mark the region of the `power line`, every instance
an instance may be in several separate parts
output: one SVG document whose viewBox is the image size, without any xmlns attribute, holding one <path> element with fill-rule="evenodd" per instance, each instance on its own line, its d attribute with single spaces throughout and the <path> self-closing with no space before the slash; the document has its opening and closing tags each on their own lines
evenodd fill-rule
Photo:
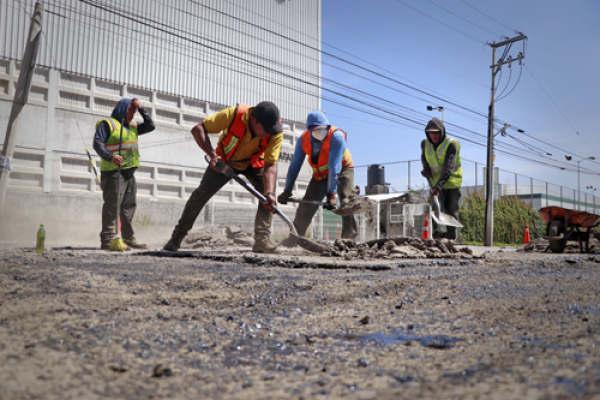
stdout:
<svg viewBox="0 0 600 400">
<path fill-rule="evenodd" d="M 447 24 L 413 7 L 401 0 L 396 0 L 399 2 L 410 8 L 415 11 L 421 14 L 454 31 L 481 43 L 486 43 L 479 39 L 466 33 L 459 30 L 450 25 Z"/>
<path fill-rule="evenodd" d="M 516 30 L 509 27 L 501 22 L 486 14 L 472 5 L 468 3 L 464 0 L 461 0 L 462 2 L 476 11 L 481 14 L 492 20 L 497 23 L 512 31 L 516 33 L 517 32 Z"/>
<path fill-rule="evenodd" d="M 526 69 L 532 77 L 537 84 L 542 90 L 546 95 L 555 107 L 565 119 L 573 129 L 577 136 L 583 141 L 587 148 L 591 149 L 594 156 L 596 156 L 596 154 L 591 146 L 586 142 L 585 141 L 578 131 L 574 126 L 570 120 L 564 113 L 545 89 L 529 69 L 526 65 L 525 67 Z"/>
<path fill-rule="evenodd" d="M 436 3 L 431 0 L 427 0 L 428 2 L 441 9 L 462 20 L 474 26 L 487 32 L 497 36 L 502 37 L 502 35 L 494 32 L 477 24 L 476 24 L 469 20 L 460 16 L 452 11 Z"/>
<path fill-rule="evenodd" d="M 324 96 L 322 98 L 355 110 L 380 118 L 387 119 L 395 123 L 400 123 L 394 118 L 390 117 L 387 115 L 369 111 L 359 107 L 349 105 L 345 102 L 337 100 L 335 101 L 331 100 Z M 378 107 L 371 103 L 364 101 L 356 101 L 360 100 L 352 96 L 345 95 L 336 91 L 331 91 L 332 94 L 338 95 L 349 100 L 357 102 L 365 106 L 373 108 L 379 111 L 382 107 Z M 390 113 L 389 110 L 383 110 L 387 113 L 397 118 L 405 118 L 409 122 L 408 126 L 415 128 L 420 127 L 421 123 L 410 118 L 400 115 L 395 112 Z M 226 53 L 221 50 L 215 49 L 215 51 L 219 52 L 225 55 L 234 57 L 236 61 L 240 60 L 238 56 L 234 56 L 231 54 Z M 337 85 L 343 88 L 348 90 L 348 87 L 333 81 L 332 84 Z M 183 44 L 178 43 L 177 46 L 182 46 L 182 48 L 190 48 L 192 47 L 187 47 Z M 466 138 L 464 139 L 479 145 L 478 141 L 474 141 Z M 253 77 L 265 79 L 257 75 L 247 74 L 250 76 L 255 76 Z M 237 72 L 241 72 L 239 69 L 229 68 L 231 70 Z M 387 102 L 393 106 L 398 106 L 397 103 Z M 272 81 L 270 82 L 272 83 L 281 85 L 281 83 Z M 163 30 L 168 35 L 172 35 L 172 33 Z M 417 113 L 418 116 L 423 114 L 415 111 L 410 111 Z M 292 76 L 293 80 L 299 81 L 298 79 Z M 184 40 L 190 41 L 190 39 L 184 37 Z M 472 133 L 467 130 L 464 130 L 465 133 Z M 229 46 L 232 50 L 236 50 L 240 51 L 240 49 L 234 49 Z M 153 25 L 148 25 L 152 28 L 156 29 Z M 175 43 L 172 41 L 166 41 L 169 43 Z M 284 67 L 284 64 L 280 63 L 278 64 Z M 213 64 L 222 66 L 223 65 L 215 63 Z M 152 20 L 149 22 L 158 22 Z M 306 83 L 305 81 L 301 81 L 301 83 Z M 114 24 L 114 20 L 110 22 Z M 253 65 L 257 66 L 255 62 Z M 512 153 L 507 152 L 508 155 Z M 481 136 L 477 133 L 474 134 Z M 199 44 L 193 41 L 195 44 Z M 253 53 L 245 52 L 251 54 Z M 260 66 L 263 68 L 265 66 Z M 253 55 L 257 56 L 256 54 Z M 290 68 L 289 66 L 286 67 Z"/>
</svg>

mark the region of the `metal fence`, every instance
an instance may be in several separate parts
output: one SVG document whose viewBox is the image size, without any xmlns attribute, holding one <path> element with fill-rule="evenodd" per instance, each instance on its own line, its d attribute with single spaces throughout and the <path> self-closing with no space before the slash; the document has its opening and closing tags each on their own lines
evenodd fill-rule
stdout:
<svg viewBox="0 0 600 400">
<path fill-rule="evenodd" d="M 517 196 L 537 209 L 549 206 L 555 206 L 582 211 L 594 214 L 600 214 L 600 198 L 594 194 L 595 188 L 581 191 L 525 175 L 501 169 L 496 167 L 494 171 L 494 198 L 496 199 L 501 196 Z M 420 159 L 381 164 L 385 169 L 386 182 L 390 187 L 390 192 L 401 192 L 409 190 L 428 190 L 426 180 L 419 174 L 422 168 Z M 485 194 L 486 164 L 462 158 L 463 180 L 463 196 L 472 191 L 480 191 Z M 356 167 L 356 181 L 366 180 L 367 172 L 367 166 Z"/>
</svg>

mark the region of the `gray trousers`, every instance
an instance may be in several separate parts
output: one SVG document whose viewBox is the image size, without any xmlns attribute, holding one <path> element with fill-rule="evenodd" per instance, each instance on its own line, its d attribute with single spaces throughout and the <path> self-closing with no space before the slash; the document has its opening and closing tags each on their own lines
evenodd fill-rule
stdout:
<svg viewBox="0 0 600 400">
<path fill-rule="evenodd" d="M 121 225 L 121 234 L 123 239 L 135 241 L 135 237 L 132 224 L 137 207 L 136 197 L 137 191 L 137 187 L 135 178 L 133 174 L 129 177 L 125 178 L 116 171 L 101 171 L 101 187 L 103 191 L 103 197 L 104 203 L 102 209 L 102 229 L 100 236 L 102 244 L 109 244 L 111 240 L 115 237 L 115 223 L 117 212 L 117 199 L 120 198 L 119 210 L 119 214 Z M 117 197 L 117 183 L 120 179 L 120 190 L 119 197 Z"/>
<path fill-rule="evenodd" d="M 294 221 L 294 225 L 300 237 L 305 235 L 313 217 L 320 206 L 313 204 L 300 203 Z M 349 168 L 342 171 L 338 176 L 338 183 L 337 192 L 340 202 L 351 194 L 354 188 L 354 172 L 353 168 Z M 311 178 L 305 194 L 303 198 L 305 200 L 323 201 L 327 193 L 328 180 L 324 179 L 320 181 Z M 341 238 L 353 239 L 358 235 L 357 224 L 354 215 L 342 216 L 342 229 Z"/>
<path fill-rule="evenodd" d="M 462 197 L 461 188 L 455 189 L 443 189 L 440 191 L 439 200 L 441 211 L 455 217 L 458 221 L 460 205 L 460 198 Z M 437 226 L 436 230 L 441 233 L 444 238 L 456 240 L 458 236 L 458 228 L 447 226 Z"/>
<path fill-rule="evenodd" d="M 185 206 L 184 210 L 178 223 L 171 236 L 180 242 L 192 228 L 195 221 L 206 203 L 226 184 L 232 179 L 208 167 L 205 172 L 198 188 L 193 191 Z M 273 215 L 259 202 L 255 219 L 254 233 L 256 239 L 270 236 L 270 232 Z M 264 187 L 263 176 L 264 168 L 255 168 L 249 167 L 243 171 L 234 170 L 238 174 L 244 175 L 259 193 L 264 193 Z"/>
</svg>

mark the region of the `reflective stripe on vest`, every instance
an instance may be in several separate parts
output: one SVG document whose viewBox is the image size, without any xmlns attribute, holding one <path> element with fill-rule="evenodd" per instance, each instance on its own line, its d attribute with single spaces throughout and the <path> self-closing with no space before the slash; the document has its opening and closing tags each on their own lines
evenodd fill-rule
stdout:
<svg viewBox="0 0 600 400">
<path fill-rule="evenodd" d="M 339 131 L 343 133 L 345 141 L 348 135 L 343 131 L 333 126 L 331 126 L 327 135 L 323 142 L 318 159 L 318 163 L 313 165 L 311 155 L 312 151 L 311 134 L 308 130 L 303 133 L 302 142 L 303 151 L 307 154 L 309 163 L 313 173 L 313 178 L 318 181 L 328 178 L 329 170 L 329 162 L 330 144 L 332 136 L 335 131 Z M 350 151 L 347 147 L 343 154 L 342 163 L 342 170 L 353 167 L 353 162 Z"/>
<path fill-rule="evenodd" d="M 443 186 L 444 189 L 454 189 L 462 187 L 462 169 L 460 155 L 460 143 L 454 139 L 447 136 L 446 137 L 443 142 L 438 146 L 437 150 L 434 149 L 432 144 L 429 140 L 425 139 L 425 158 L 432 172 L 431 181 L 432 185 L 435 186 L 440 178 L 443 168 L 447 150 L 452 142 L 456 143 L 458 148 L 455 166 L 447 182 Z"/>
<path fill-rule="evenodd" d="M 138 126 L 135 121 L 131 121 L 128 128 L 125 126 L 123 130 L 123 135 L 121 147 L 121 155 L 124 159 L 121 169 L 139 168 L 139 164 L 138 131 Z M 107 122 L 110 130 L 110 134 L 105 144 L 106 148 L 115 155 L 119 155 L 119 146 L 121 126 L 120 122 L 113 118 L 107 118 L 97 122 L 96 128 L 103 122 Z M 109 161 L 101 159 L 101 171 L 114 171 L 118 170 L 118 166 Z"/>
<path fill-rule="evenodd" d="M 227 163 L 232 158 L 239 145 L 241 140 L 245 134 L 247 129 L 246 125 L 243 120 L 243 117 L 250 107 L 246 105 L 238 103 L 235 110 L 233 119 L 224 138 L 219 143 L 215 152 Z M 261 140 L 259 147 L 259 152 L 255 154 L 251 157 L 250 165 L 254 168 L 259 168 L 264 167 L 264 160 L 263 155 L 267 147 L 270 137 L 269 135 Z"/>
</svg>

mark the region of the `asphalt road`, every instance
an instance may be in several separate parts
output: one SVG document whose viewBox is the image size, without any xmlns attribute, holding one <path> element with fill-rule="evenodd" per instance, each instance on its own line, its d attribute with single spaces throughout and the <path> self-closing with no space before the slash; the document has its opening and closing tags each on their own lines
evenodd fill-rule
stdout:
<svg viewBox="0 0 600 400">
<path fill-rule="evenodd" d="M 0 399 L 212 398 L 241 399 L 405 399 L 524 398 L 547 399 L 600 398 L 600 257 L 595 254 L 555 254 L 503 251 L 456 259 L 349 260 L 332 257 L 322 258 L 291 252 L 276 256 L 260 256 L 244 248 L 225 248 L 218 251 L 184 252 L 173 258 L 157 252 L 109 252 L 82 248 L 53 250 L 40 255 L 26 249 L 0 250 Z"/>
</svg>

